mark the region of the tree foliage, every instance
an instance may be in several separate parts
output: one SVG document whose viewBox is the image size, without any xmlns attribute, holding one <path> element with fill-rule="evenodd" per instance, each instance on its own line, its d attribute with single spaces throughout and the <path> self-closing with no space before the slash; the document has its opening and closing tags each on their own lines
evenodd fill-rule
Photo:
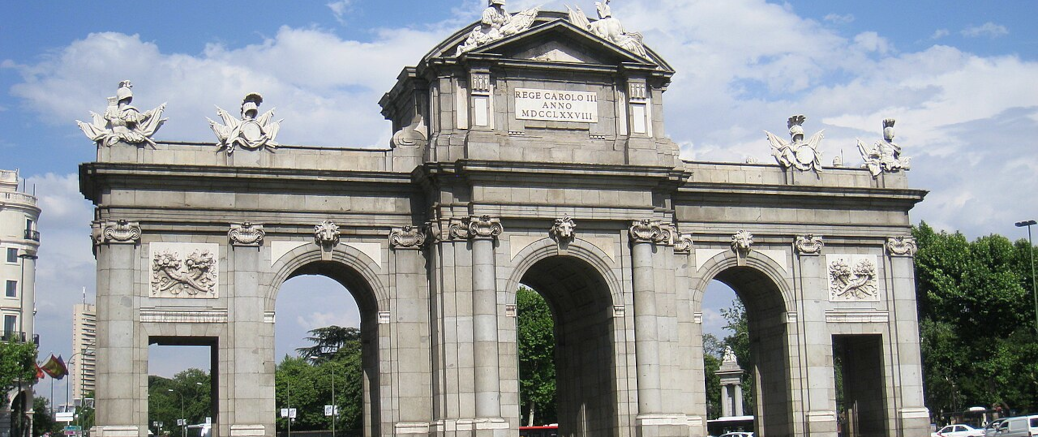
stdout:
<svg viewBox="0 0 1038 437">
<path fill-rule="evenodd" d="M 735 300 L 731 308 L 721 310 L 721 314 L 726 320 L 725 328 L 730 334 L 724 338 L 724 345 L 731 347 L 737 359 L 738 364 L 744 371 L 742 381 L 744 412 L 753 412 L 755 407 L 755 376 L 752 358 L 747 314 L 744 304 L 739 300 Z"/>
<path fill-rule="evenodd" d="M 335 420 L 335 428 L 341 430 L 360 430 L 363 424 L 363 397 L 362 344 L 360 329 L 352 327 L 331 326 L 311 330 L 309 340 L 313 346 L 298 349 L 299 357 L 286 357 L 276 368 L 276 408 L 296 408 L 297 416 L 292 425 L 292 430 L 327 430 L 332 428 L 333 417 L 324 415 L 324 405 L 331 405 L 334 391 L 334 405 L 339 406 L 339 415 Z M 287 419 L 277 418 L 278 429 L 288 429 Z"/>
<path fill-rule="evenodd" d="M 13 341 L 0 341 L 0 401 L 5 403 L 9 402 L 8 393 L 20 383 L 31 384 L 35 383 L 35 367 L 37 352 L 35 344 L 30 342 L 18 342 Z"/>
<path fill-rule="evenodd" d="M 148 425 L 156 435 L 169 435 L 176 436 L 182 434 L 182 429 L 177 426 L 177 419 L 186 419 L 188 425 L 204 423 L 206 417 L 211 417 L 211 379 L 208 373 L 200 369 L 192 368 L 175 374 L 173 378 L 167 378 L 149 374 Z M 162 422 L 162 432 L 155 423 Z"/>
<path fill-rule="evenodd" d="M 721 413 L 721 395 L 720 378 L 716 373 L 720 368 L 722 358 L 725 345 L 712 334 L 703 334 L 704 356 L 704 364 L 707 406 L 707 413 L 708 419 L 717 419 Z"/>
<path fill-rule="evenodd" d="M 938 415 L 962 411 L 968 407 L 1001 405 L 1020 412 L 1038 411 L 1038 338 L 1035 334 L 1035 316 L 1030 261 L 1034 249 L 1025 239 L 1013 243 L 1003 236 L 992 235 L 969 241 L 960 233 L 937 232 L 923 222 L 912 231 L 919 247 L 916 257 L 916 281 L 926 400 L 928 407 Z"/>
<path fill-rule="evenodd" d="M 516 295 L 517 330 L 520 382 L 520 400 L 522 407 L 523 421 L 526 425 L 556 423 L 556 375 L 554 359 L 555 351 L 554 322 L 548 303 L 537 292 L 521 286 Z"/>
</svg>

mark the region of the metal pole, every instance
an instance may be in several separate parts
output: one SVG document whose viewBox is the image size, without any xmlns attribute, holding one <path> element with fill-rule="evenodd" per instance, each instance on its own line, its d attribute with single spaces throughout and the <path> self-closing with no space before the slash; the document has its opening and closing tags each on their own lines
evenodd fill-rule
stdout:
<svg viewBox="0 0 1038 437">
<path fill-rule="evenodd" d="M 1030 220 L 1022 221 L 1014 223 L 1016 227 L 1027 227 L 1028 233 L 1028 250 L 1030 255 L 1032 279 L 1032 292 L 1034 297 L 1035 315 L 1035 328 L 1038 333 L 1038 282 L 1036 282 L 1034 255 L 1034 246 L 1031 229 L 1032 226 L 1038 224 L 1038 220 Z"/>
<path fill-rule="evenodd" d="M 1034 297 L 1036 333 L 1038 330 L 1038 285 L 1035 280 L 1034 246 L 1032 238 L 1031 225 L 1027 225 L 1028 233 L 1028 237 L 1029 245 L 1028 249 L 1030 256 L 1032 275 L 1032 289 Z"/>
<path fill-rule="evenodd" d="M 332 396 L 332 437 L 335 437 L 335 428 L 337 416 L 337 406 L 335 402 L 335 388 L 334 384 L 335 374 L 334 370 L 331 374 L 332 384 L 331 382 Z"/>
</svg>

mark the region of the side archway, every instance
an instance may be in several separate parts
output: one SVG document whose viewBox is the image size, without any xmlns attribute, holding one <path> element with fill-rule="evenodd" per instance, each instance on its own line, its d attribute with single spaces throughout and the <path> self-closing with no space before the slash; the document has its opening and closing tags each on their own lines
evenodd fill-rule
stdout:
<svg viewBox="0 0 1038 437">
<path fill-rule="evenodd" d="M 710 280 L 718 280 L 733 289 L 746 309 L 750 358 L 754 378 L 753 383 L 756 396 L 755 426 L 758 435 L 795 435 L 793 412 L 794 408 L 793 369 L 797 361 L 795 332 L 789 332 L 793 305 L 792 288 L 784 268 L 768 257 L 751 252 L 740 261 L 734 253 L 726 252 L 717 255 L 705 262 L 696 274 L 693 301 L 694 311 L 701 312 L 704 293 Z"/>
</svg>

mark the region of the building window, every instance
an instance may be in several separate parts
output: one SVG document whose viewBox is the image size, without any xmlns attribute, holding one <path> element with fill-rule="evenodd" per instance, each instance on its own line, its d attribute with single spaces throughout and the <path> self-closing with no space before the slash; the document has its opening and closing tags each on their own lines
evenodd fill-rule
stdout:
<svg viewBox="0 0 1038 437">
<path fill-rule="evenodd" d="M 18 259 L 18 249 L 16 248 L 7 248 L 6 251 L 6 259 L 8 263 L 17 263 Z"/>
<path fill-rule="evenodd" d="M 6 297 L 17 297 L 17 291 L 18 285 L 17 281 L 13 280 L 6 280 Z"/>
<path fill-rule="evenodd" d="M 10 335 L 14 335 L 16 331 L 17 321 L 17 316 L 13 315 L 4 315 L 4 336 L 6 337 Z"/>
</svg>

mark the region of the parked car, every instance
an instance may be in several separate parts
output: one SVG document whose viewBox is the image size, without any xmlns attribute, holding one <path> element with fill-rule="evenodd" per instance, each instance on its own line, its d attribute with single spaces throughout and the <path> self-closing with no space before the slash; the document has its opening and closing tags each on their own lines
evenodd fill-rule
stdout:
<svg viewBox="0 0 1038 437">
<path fill-rule="evenodd" d="M 1001 418 L 991 421 L 984 429 L 984 437 L 994 437 L 998 429 L 1001 424 L 1005 419 Z"/>
<path fill-rule="evenodd" d="M 997 429 L 996 437 L 1030 437 L 1038 434 L 1038 415 L 1033 415 L 1029 416 L 1011 417 L 1004 419 Z"/>
<path fill-rule="evenodd" d="M 984 430 L 980 429 L 977 429 L 965 424 L 956 424 L 952 425 L 947 425 L 936 432 L 931 434 L 932 437 L 984 437 Z"/>
</svg>

